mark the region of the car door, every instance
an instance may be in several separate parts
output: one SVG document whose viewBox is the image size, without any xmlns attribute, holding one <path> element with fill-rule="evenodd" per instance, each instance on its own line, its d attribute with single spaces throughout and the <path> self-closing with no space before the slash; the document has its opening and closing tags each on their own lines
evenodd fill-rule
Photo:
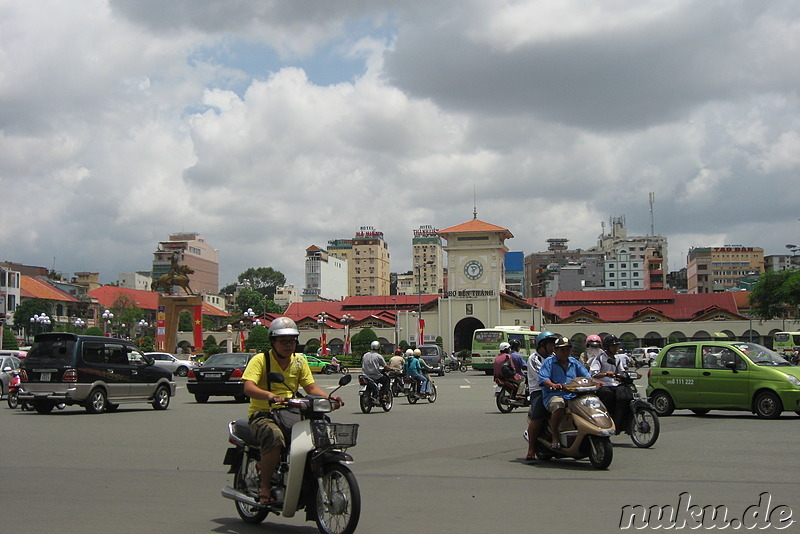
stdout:
<svg viewBox="0 0 800 534">
<path fill-rule="evenodd" d="M 697 346 L 693 345 L 680 345 L 672 347 L 663 355 L 660 366 L 652 369 L 651 375 L 658 376 L 658 384 L 670 394 L 677 408 L 694 407 L 698 406 L 700 402 L 700 396 L 698 387 Z"/>
<path fill-rule="evenodd" d="M 107 342 L 102 345 L 102 364 L 99 368 L 107 385 L 109 400 L 124 398 L 130 395 L 131 368 L 128 362 L 126 347 L 120 343 Z"/>
<path fill-rule="evenodd" d="M 152 360 L 147 357 L 140 351 L 133 346 L 126 347 L 127 357 L 131 372 L 130 389 L 130 396 L 137 398 L 146 398 L 153 395 L 156 379 L 155 366 L 151 364 Z"/>
<path fill-rule="evenodd" d="M 698 378 L 701 404 L 705 408 L 731 408 L 748 409 L 750 405 L 750 373 L 743 358 L 731 347 L 709 344 L 703 344 L 701 351 L 701 362 L 702 368 Z M 735 364 L 735 371 L 730 368 L 730 364 Z"/>
</svg>

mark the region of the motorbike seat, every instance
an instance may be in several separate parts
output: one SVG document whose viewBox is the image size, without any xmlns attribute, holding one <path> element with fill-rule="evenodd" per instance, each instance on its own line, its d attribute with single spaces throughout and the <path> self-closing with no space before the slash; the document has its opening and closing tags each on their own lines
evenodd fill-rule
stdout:
<svg viewBox="0 0 800 534">
<path fill-rule="evenodd" d="M 243 418 L 241 419 L 237 419 L 234 423 L 234 433 L 238 438 L 242 440 L 250 446 L 259 447 L 259 444 L 251 432 L 248 419 Z"/>
</svg>

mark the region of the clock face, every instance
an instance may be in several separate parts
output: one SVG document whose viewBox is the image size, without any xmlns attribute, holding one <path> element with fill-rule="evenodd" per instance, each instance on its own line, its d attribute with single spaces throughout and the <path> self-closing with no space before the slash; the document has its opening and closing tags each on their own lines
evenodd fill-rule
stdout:
<svg viewBox="0 0 800 534">
<path fill-rule="evenodd" d="M 471 260 L 465 264 L 464 271 L 466 277 L 472 280 L 475 280 L 481 277 L 483 273 L 483 267 L 480 262 L 475 260 Z"/>
</svg>

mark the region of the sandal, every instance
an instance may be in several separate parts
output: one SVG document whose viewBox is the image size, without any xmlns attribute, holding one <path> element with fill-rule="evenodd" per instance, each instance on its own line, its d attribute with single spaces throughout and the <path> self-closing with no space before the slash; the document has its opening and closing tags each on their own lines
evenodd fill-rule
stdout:
<svg viewBox="0 0 800 534">
<path fill-rule="evenodd" d="M 552 442 L 550 446 L 551 446 L 551 449 L 555 449 L 554 450 L 562 448 L 559 442 Z"/>
</svg>

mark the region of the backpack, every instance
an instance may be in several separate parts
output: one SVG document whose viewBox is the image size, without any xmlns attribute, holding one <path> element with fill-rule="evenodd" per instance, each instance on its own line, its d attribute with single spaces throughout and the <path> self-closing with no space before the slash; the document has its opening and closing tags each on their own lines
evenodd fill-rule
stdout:
<svg viewBox="0 0 800 534">
<path fill-rule="evenodd" d="M 513 365 L 510 355 L 506 353 L 506 359 L 503 363 L 501 367 L 501 377 L 506 380 L 514 379 L 516 375 L 516 371 Z"/>
</svg>

